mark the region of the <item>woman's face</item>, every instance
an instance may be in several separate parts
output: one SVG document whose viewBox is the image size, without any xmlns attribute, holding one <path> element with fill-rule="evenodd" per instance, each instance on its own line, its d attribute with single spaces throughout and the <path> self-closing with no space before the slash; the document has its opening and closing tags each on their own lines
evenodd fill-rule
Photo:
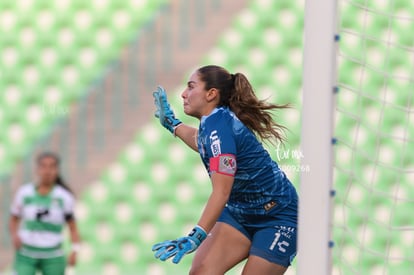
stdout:
<svg viewBox="0 0 414 275">
<path fill-rule="evenodd" d="M 187 83 L 187 88 L 183 91 L 181 95 L 183 99 L 184 110 L 185 114 L 201 119 L 200 118 L 207 113 L 205 113 L 208 104 L 207 95 L 206 97 L 207 92 L 205 89 L 205 84 L 200 78 L 197 71 L 191 75 L 189 80 Z"/>
<path fill-rule="evenodd" d="M 57 177 L 58 173 L 58 167 L 56 159 L 52 157 L 45 157 L 41 159 L 40 159 L 38 163 L 37 164 L 37 175 L 39 178 L 40 183 L 45 184 L 53 184 L 55 181 Z"/>
</svg>

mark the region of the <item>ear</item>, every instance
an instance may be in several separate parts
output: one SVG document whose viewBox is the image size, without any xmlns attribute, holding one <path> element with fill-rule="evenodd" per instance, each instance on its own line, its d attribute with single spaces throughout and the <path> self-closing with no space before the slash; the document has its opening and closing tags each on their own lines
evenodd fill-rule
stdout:
<svg viewBox="0 0 414 275">
<path fill-rule="evenodd" d="M 219 96 L 219 92 L 216 88 L 212 88 L 208 90 L 206 94 L 206 98 L 208 102 L 215 101 L 213 100 L 218 100 Z"/>
</svg>

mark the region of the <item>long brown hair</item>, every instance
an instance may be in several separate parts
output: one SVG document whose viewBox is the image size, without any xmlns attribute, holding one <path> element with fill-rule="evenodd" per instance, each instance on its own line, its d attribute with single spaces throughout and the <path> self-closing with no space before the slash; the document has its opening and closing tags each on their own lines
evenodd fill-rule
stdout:
<svg viewBox="0 0 414 275">
<path fill-rule="evenodd" d="M 259 100 L 256 96 L 252 87 L 245 75 L 241 73 L 231 74 L 225 69 L 219 66 L 213 65 L 208 65 L 198 69 L 197 71 L 200 78 L 205 84 L 205 89 L 208 90 L 212 88 L 219 90 L 220 96 L 219 107 L 224 106 L 229 107 L 242 122 L 246 126 L 263 140 L 284 142 L 284 131 L 286 128 L 275 121 L 272 116 L 272 111 L 279 109 L 289 108 L 289 104 L 280 105 L 269 103 L 264 100 Z"/>
<path fill-rule="evenodd" d="M 60 158 L 57 154 L 53 152 L 46 151 L 39 154 L 36 159 L 36 163 L 38 164 L 45 158 L 51 158 L 55 160 L 56 164 L 58 167 L 59 169 L 60 163 Z M 68 191 L 73 194 L 73 192 L 66 183 L 60 174 L 59 172 L 55 180 L 55 184 L 59 185 L 60 186 Z"/>
</svg>

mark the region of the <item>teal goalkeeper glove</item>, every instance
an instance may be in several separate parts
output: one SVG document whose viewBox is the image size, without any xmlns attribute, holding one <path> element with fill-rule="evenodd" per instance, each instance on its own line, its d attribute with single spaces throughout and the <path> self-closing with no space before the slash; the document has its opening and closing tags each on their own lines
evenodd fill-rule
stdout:
<svg viewBox="0 0 414 275">
<path fill-rule="evenodd" d="M 160 260 L 164 261 L 174 256 L 172 262 L 176 264 L 179 263 L 183 256 L 192 252 L 196 250 L 207 236 L 207 234 L 204 229 L 197 225 L 191 232 L 188 236 L 179 238 L 175 240 L 166 241 L 159 243 L 155 244 L 152 249 L 155 253 L 155 257 Z"/>
<path fill-rule="evenodd" d="M 169 103 L 168 102 L 166 93 L 165 89 L 160 86 L 158 86 L 156 91 L 154 92 L 153 93 L 154 101 L 156 108 L 155 117 L 159 118 L 160 122 L 162 125 L 164 127 L 168 130 L 173 134 L 174 134 L 175 129 L 178 125 L 182 123 L 179 119 L 175 118 L 174 112 L 172 110 Z"/>
</svg>

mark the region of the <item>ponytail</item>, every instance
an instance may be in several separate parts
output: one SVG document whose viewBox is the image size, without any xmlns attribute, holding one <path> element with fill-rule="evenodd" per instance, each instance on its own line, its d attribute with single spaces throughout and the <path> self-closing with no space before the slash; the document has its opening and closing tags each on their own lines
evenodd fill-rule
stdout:
<svg viewBox="0 0 414 275">
<path fill-rule="evenodd" d="M 241 73 L 231 74 L 223 68 L 215 65 L 210 65 L 198 69 L 201 80 L 205 82 L 205 89 L 208 90 L 212 88 L 217 88 L 220 92 L 220 97 L 219 106 L 229 107 L 242 122 L 247 127 L 251 130 L 263 140 L 276 141 L 283 143 L 285 139 L 283 134 L 287 128 L 275 122 L 272 116 L 272 110 L 289 108 L 289 104 L 280 105 L 269 103 L 264 100 L 259 100 L 256 96 L 252 87 L 245 75 Z"/>
<path fill-rule="evenodd" d="M 230 108 L 243 123 L 263 140 L 270 140 L 274 139 L 283 143 L 284 139 L 283 133 L 286 128 L 274 121 L 271 111 L 278 109 L 288 108 L 289 104 L 279 105 L 268 103 L 264 100 L 259 100 L 256 96 L 252 87 L 246 76 L 240 73 L 236 73 L 234 76 L 234 91 L 230 94 L 229 103 Z"/>
<path fill-rule="evenodd" d="M 66 183 L 63 179 L 60 174 L 58 174 L 55 181 L 55 184 L 60 186 L 69 192 L 73 194 L 73 192 Z"/>
</svg>

